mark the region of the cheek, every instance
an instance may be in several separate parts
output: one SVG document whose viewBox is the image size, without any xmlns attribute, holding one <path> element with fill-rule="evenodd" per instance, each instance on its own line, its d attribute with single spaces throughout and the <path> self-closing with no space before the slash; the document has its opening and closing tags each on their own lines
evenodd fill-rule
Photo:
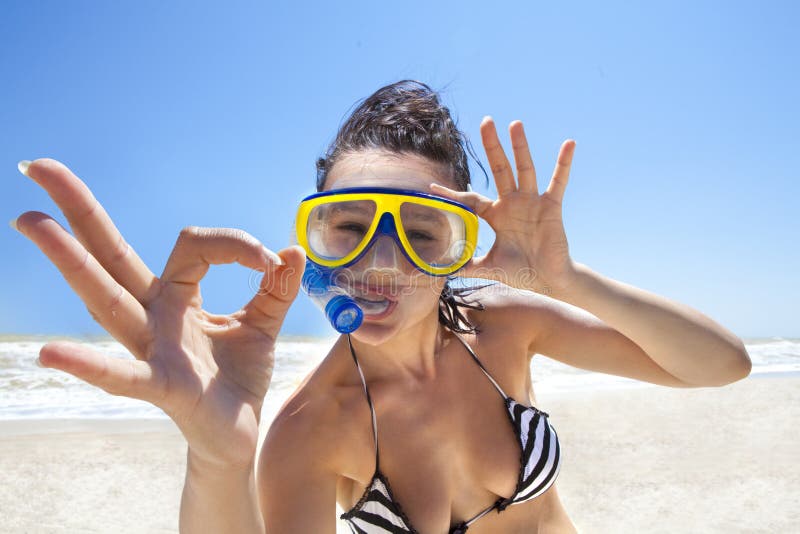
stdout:
<svg viewBox="0 0 800 534">
<path fill-rule="evenodd" d="M 443 279 L 426 275 L 422 275 L 412 289 L 408 289 L 401 295 L 398 303 L 407 311 L 412 313 L 425 314 L 429 313 L 431 309 L 437 306 L 442 291 L 445 283 Z"/>
</svg>

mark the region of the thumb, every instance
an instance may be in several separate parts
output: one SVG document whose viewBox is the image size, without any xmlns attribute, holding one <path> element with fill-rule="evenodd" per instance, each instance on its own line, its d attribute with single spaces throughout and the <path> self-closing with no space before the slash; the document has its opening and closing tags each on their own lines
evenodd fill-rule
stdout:
<svg viewBox="0 0 800 534">
<path fill-rule="evenodd" d="M 294 245 L 281 250 L 277 253 L 282 260 L 282 265 L 272 267 L 267 269 L 259 285 L 257 293 L 244 307 L 245 317 L 243 321 L 249 323 L 271 337 L 276 337 L 287 312 L 298 293 L 305 267 L 306 257 L 304 249 L 298 245 Z"/>
<path fill-rule="evenodd" d="M 306 260 L 306 254 L 304 249 L 299 245 L 293 245 L 279 251 L 278 253 L 285 263 L 284 269 L 285 273 L 284 275 L 287 285 L 287 294 L 293 300 L 299 290 L 305 268 Z"/>
<path fill-rule="evenodd" d="M 493 204 L 492 200 L 476 192 L 470 191 L 457 191 L 441 185 L 437 183 L 431 183 L 430 190 L 437 194 L 464 204 L 474 211 L 479 217 L 483 217 L 486 212 Z"/>
</svg>

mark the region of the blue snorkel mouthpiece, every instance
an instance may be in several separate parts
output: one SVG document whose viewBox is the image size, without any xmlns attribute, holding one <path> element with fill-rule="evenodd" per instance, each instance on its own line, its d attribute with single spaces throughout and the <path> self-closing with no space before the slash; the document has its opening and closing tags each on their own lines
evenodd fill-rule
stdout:
<svg viewBox="0 0 800 534">
<path fill-rule="evenodd" d="M 352 297 L 343 289 L 333 283 L 333 270 L 319 265 L 307 259 L 302 281 L 302 288 L 320 309 L 322 309 L 330 323 L 337 332 L 344 334 L 351 333 L 359 327 L 363 320 L 363 312 Z"/>
</svg>

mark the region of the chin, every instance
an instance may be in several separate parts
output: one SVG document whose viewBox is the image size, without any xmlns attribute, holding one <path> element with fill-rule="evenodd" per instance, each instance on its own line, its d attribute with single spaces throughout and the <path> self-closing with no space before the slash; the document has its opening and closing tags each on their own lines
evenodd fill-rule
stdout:
<svg viewBox="0 0 800 534">
<path fill-rule="evenodd" d="M 351 334 L 352 338 L 360 342 L 373 346 L 381 345 L 399 336 L 403 336 L 408 329 L 415 330 L 422 322 L 429 321 L 438 322 L 438 300 L 428 302 L 412 301 L 400 299 L 398 305 L 390 315 L 381 319 L 371 321 L 366 317 L 360 327 Z"/>
<path fill-rule="evenodd" d="M 351 334 L 351 337 L 362 343 L 372 346 L 380 345 L 398 335 L 401 330 L 400 324 L 396 323 L 384 323 L 370 322 L 366 319 L 359 328 Z"/>
</svg>

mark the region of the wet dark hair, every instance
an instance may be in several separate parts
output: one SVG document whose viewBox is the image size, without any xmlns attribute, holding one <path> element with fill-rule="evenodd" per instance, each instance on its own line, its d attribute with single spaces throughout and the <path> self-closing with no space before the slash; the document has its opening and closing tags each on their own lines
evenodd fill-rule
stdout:
<svg viewBox="0 0 800 534">
<path fill-rule="evenodd" d="M 476 156 L 469 140 L 457 127 L 447 107 L 442 104 L 438 93 L 426 84 L 415 80 L 402 80 L 383 87 L 359 103 L 340 127 L 336 136 L 329 146 L 324 157 L 319 157 L 316 163 L 318 192 L 323 190 L 330 170 L 341 157 L 351 153 L 373 149 L 380 149 L 399 154 L 415 154 L 442 165 L 459 190 L 468 191 L 471 182 L 467 153 L 477 162 L 488 182 L 488 176 L 485 169 Z M 450 330 L 460 333 L 475 333 L 479 329 L 470 323 L 460 308 L 484 309 L 480 303 L 470 304 L 463 301 L 462 297 L 488 284 L 453 288 L 450 283 L 454 276 L 448 278 L 439 300 L 439 322 Z"/>
</svg>

